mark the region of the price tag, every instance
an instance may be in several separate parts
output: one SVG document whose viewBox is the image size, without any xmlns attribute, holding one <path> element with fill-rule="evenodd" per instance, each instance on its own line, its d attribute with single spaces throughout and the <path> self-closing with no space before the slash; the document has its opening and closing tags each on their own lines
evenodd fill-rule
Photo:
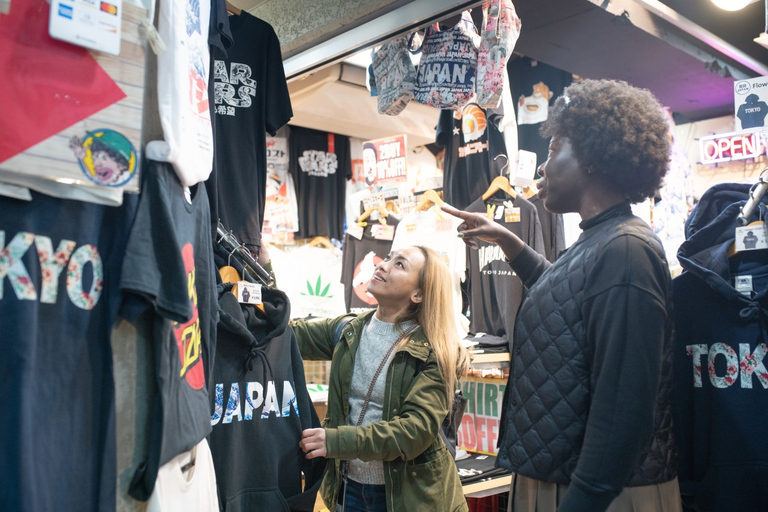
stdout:
<svg viewBox="0 0 768 512">
<path fill-rule="evenodd" d="M 240 303 L 251 304 L 262 304 L 262 294 L 261 285 L 245 281 L 238 281 L 238 300 Z"/>
<path fill-rule="evenodd" d="M 350 226 L 349 226 L 347 230 L 347 233 L 352 237 L 358 240 L 361 240 L 363 236 L 364 230 L 365 229 L 361 226 L 356 225 L 358 224 L 354 224 Z"/>
<path fill-rule="evenodd" d="M 435 219 L 435 230 L 438 232 L 453 231 L 453 224 L 451 218 L 446 218 L 444 219 Z"/>
<path fill-rule="evenodd" d="M 375 209 L 381 207 L 385 207 L 386 204 L 385 199 L 383 194 L 379 193 L 369 195 L 363 198 L 363 206 L 364 210 Z"/>
<path fill-rule="evenodd" d="M 740 276 L 735 276 L 735 287 L 736 291 L 750 298 L 753 290 L 752 277 L 751 275 L 742 275 Z"/>
<path fill-rule="evenodd" d="M 389 241 L 393 240 L 395 228 L 391 225 L 387 225 L 377 224 L 372 226 L 372 234 L 375 239 L 380 240 L 385 240 Z"/>
<path fill-rule="evenodd" d="M 522 187 L 529 185 L 533 182 L 535 176 L 537 165 L 537 157 L 536 153 L 524 150 L 518 150 L 518 163 L 515 174 L 510 181 L 512 185 Z"/>
<path fill-rule="evenodd" d="M 513 208 L 506 207 L 504 214 L 504 218 L 506 223 L 513 223 L 521 221 L 521 215 L 519 207 L 511 207 Z"/>
<path fill-rule="evenodd" d="M 766 224 L 762 223 L 758 223 L 745 226 L 737 227 L 735 231 L 735 245 L 737 252 L 764 249 L 768 248 L 768 233 L 766 230 Z"/>
</svg>

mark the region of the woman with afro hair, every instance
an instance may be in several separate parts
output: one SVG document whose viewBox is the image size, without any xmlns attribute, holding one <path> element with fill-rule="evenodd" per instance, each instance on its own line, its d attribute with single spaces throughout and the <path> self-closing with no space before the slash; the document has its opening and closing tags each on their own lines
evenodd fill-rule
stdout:
<svg viewBox="0 0 768 512">
<path fill-rule="evenodd" d="M 459 234 L 470 247 L 477 247 L 477 239 L 498 245 L 528 290 L 517 316 L 512 349 L 512 366 L 503 409 L 497 464 L 515 471 L 508 510 L 516 512 L 676 512 L 682 509 L 676 475 L 676 451 L 670 413 L 672 357 L 671 279 L 662 245 L 648 225 L 632 214 L 630 205 L 655 195 L 667 170 L 670 153 L 667 120 L 660 104 L 649 92 L 618 81 L 586 80 L 569 86 L 556 101 L 541 132 L 551 139 L 548 158 L 540 167 L 539 195 L 546 209 L 555 213 L 578 212 L 582 218 L 580 238 L 552 264 L 507 229 L 482 215 L 442 207 L 464 221 L 458 227 Z"/>
</svg>

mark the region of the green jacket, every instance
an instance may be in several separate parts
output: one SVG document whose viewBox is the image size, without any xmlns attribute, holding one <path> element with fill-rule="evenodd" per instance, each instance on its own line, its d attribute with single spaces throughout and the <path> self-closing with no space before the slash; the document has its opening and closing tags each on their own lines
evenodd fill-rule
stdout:
<svg viewBox="0 0 768 512">
<path fill-rule="evenodd" d="M 426 511 L 451 512 L 468 510 L 455 464 L 439 434 L 439 429 L 448 412 L 448 401 L 434 353 L 422 330 L 418 329 L 404 346 L 398 349 L 386 375 L 386 387 L 382 421 L 358 427 L 347 425 L 350 389 L 355 357 L 364 325 L 370 320 L 372 312 L 359 315 L 344 327 L 340 341 L 334 351 L 333 344 L 334 331 L 341 318 L 311 322 L 299 321 L 292 323 L 304 360 L 332 360 L 327 413 L 322 426 L 326 428 L 326 446 L 329 465 L 320 490 L 322 498 L 330 510 L 334 510 L 341 487 L 340 463 L 344 459 L 383 460 L 384 467 L 387 510 L 394 512 Z"/>
</svg>

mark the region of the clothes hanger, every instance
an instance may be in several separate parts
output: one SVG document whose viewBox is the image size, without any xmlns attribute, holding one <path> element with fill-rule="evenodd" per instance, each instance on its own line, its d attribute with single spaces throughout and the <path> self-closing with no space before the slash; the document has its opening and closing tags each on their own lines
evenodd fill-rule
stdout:
<svg viewBox="0 0 768 512">
<path fill-rule="evenodd" d="M 234 5 L 227 0 L 226 1 L 226 8 L 228 13 L 232 15 L 239 15 L 242 13 L 242 9 L 239 8 Z"/>
<path fill-rule="evenodd" d="M 375 208 L 370 208 L 364 211 L 357 219 L 356 223 L 360 225 L 366 225 L 362 223 L 371 216 L 370 215 L 375 211 L 379 211 L 380 216 L 379 220 L 383 222 L 382 223 L 386 224 L 385 220 L 389 213 L 384 206 L 379 206 Z"/>
<path fill-rule="evenodd" d="M 531 198 L 532 197 L 537 194 L 537 191 L 533 185 L 534 184 L 529 184 L 523 188 L 523 196 L 527 199 Z"/>
<path fill-rule="evenodd" d="M 749 198 L 741 210 L 737 218 L 737 222 L 742 226 L 759 226 L 764 230 L 765 222 L 763 219 L 763 210 L 760 208 L 762 199 L 768 189 L 768 182 L 764 178 L 768 171 L 768 167 L 762 170 L 757 182 L 750 187 L 749 194 Z M 735 239 L 729 247 L 726 254 L 729 259 L 739 252 L 736 248 Z M 755 221 L 747 223 L 749 218 L 754 212 L 757 208 L 759 219 Z"/>
<path fill-rule="evenodd" d="M 328 237 L 322 236 L 315 236 L 311 241 L 307 243 L 308 246 L 313 247 L 318 247 L 318 246 L 332 249 L 335 247 L 331 243 Z"/>
<path fill-rule="evenodd" d="M 503 174 L 508 165 L 508 160 L 500 171 L 500 175 L 493 179 L 489 187 L 481 197 L 484 201 L 500 190 L 504 192 L 509 196 L 513 198 L 517 198 L 517 193 L 511 185 L 508 178 Z M 499 154 L 493 159 L 495 160 L 502 156 L 507 157 L 505 154 Z"/>
<path fill-rule="evenodd" d="M 416 211 L 421 211 L 430 207 L 433 205 L 441 206 L 445 204 L 445 203 L 440 197 L 435 190 L 429 189 L 424 192 L 421 196 L 419 203 L 417 204 Z"/>
</svg>

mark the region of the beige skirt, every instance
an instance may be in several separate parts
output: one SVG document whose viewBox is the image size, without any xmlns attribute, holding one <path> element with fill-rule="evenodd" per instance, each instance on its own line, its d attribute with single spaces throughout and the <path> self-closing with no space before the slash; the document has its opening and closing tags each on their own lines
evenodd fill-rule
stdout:
<svg viewBox="0 0 768 512">
<path fill-rule="evenodd" d="M 682 506 L 677 477 L 673 480 L 665 483 L 639 487 L 626 487 L 611 503 L 606 512 L 682 512 Z M 513 478 L 513 487 L 510 493 L 508 512 L 556 512 L 557 507 L 563 498 L 568 488 L 568 484 L 559 484 L 543 482 L 516 474 Z"/>
</svg>

